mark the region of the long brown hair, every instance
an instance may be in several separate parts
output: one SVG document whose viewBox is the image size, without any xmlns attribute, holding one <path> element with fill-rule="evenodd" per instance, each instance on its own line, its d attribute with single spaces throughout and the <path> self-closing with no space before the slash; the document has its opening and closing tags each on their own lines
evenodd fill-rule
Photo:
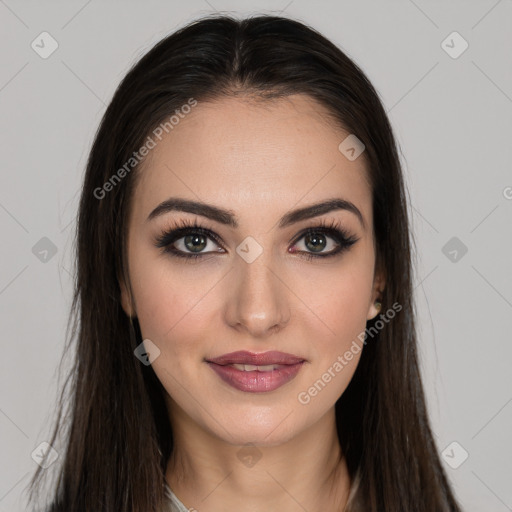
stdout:
<svg viewBox="0 0 512 512">
<path fill-rule="evenodd" d="M 120 305 L 120 279 L 127 281 L 126 246 L 127 222 L 135 181 L 144 166 L 144 160 L 130 168 L 125 166 L 157 126 L 193 98 L 199 102 L 243 92 L 264 99 L 304 93 L 326 107 L 332 121 L 364 142 L 368 174 L 373 200 L 373 219 L 377 265 L 385 271 L 387 284 L 382 297 L 383 310 L 401 304 L 400 311 L 366 343 L 353 379 L 336 404 L 338 436 L 354 486 L 347 510 L 374 512 L 422 512 L 459 511 L 435 445 L 428 418 L 418 362 L 412 280 L 412 238 L 404 183 L 394 134 L 377 92 L 357 65 L 325 37 L 300 22 L 276 16 L 256 16 L 240 20 L 227 16 L 210 16 L 191 23 L 160 41 L 132 67 L 117 89 L 101 121 L 88 159 L 78 215 L 76 249 L 76 284 L 70 316 L 73 320 L 66 351 L 75 339 L 74 364 L 59 401 L 58 416 L 50 442 L 63 456 L 48 512 L 158 512 L 164 504 L 164 475 L 174 442 L 164 399 L 165 391 L 150 366 L 142 365 L 132 352 L 143 341 L 137 320 L 128 318 Z M 30 484 L 31 500 L 44 471 L 39 467 Z M 123 167 L 122 179 L 112 181 L 112 176 Z M 367 322 L 369 330 L 378 321 L 378 317 Z M 56 441 L 65 431 L 65 442 Z"/>
</svg>

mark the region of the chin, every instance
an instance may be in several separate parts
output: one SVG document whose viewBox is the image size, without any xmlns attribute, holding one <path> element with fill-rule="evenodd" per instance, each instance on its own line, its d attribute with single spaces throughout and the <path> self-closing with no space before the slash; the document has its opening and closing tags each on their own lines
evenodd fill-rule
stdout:
<svg viewBox="0 0 512 512">
<path fill-rule="evenodd" d="M 270 417 L 266 417 L 262 420 L 261 414 L 254 415 L 246 414 L 243 421 L 239 419 L 225 422 L 226 428 L 219 428 L 218 424 L 212 426 L 217 434 L 226 442 L 233 445 L 251 445 L 263 447 L 270 447 L 284 444 L 293 438 L 299 432 L 298 425 L 294 422 L 295 416 L 289 413 L 274 414 Z"/>
</svg>

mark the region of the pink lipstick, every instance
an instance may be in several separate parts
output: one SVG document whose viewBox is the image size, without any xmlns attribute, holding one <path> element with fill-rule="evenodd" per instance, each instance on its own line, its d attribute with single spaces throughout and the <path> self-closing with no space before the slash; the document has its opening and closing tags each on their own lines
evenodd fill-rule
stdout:
<svg viewBox="0 0 512 512">
<path fill-rule="evenodd" d="M 305 361 L 303 358 L 277 351 L 271 351 L 263 353 L 253 353 L 246 351 L 240 351 L 205 360 L 208 364 L 224 382 L 241 391 L 248 392 L 268 392 L 277 389 L 291 380 L 297 375 Z"/>
</svg>

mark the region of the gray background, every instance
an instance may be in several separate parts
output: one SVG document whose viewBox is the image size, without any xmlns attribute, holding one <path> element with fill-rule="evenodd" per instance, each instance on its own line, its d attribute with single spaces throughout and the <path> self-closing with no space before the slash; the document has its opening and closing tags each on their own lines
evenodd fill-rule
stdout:
<svg viewBox="0 0 512 512">
<path fill-rule="evenodd" d="M 0 416 L 1 451 L 0 512 L 25 510 L 24 490 L 36 465 L 30 454 L 47 438 L 58 386 L 57 367 L 61 357 L 72 288 L 72 235 L 82 176 L 94 133 L 115 88 L 132 63 L 165 35 L 202 14 L 216 10 L 247 14 L 257 12 L 280 12 L 308 23 L 335 42 L 362 67 L 379 92 L 396 131 L 410 195 L 418 262 L 415 280 L 424 382 L 439 452 L 455 442 L 443 455 L 447 471 L 465 511 L 501 512 L 512 509 L 512 397 L 510 321 L 512 317 L 511 233 L 512 207 L 512 127 L 512 0 L 429 2 L 425 0 L 316 2 L 298 0 L 233 2 L 222 0 L 179 2 L 27 2 L 0 0 L 0 123 L 2 146 L 0 202 L 1 247 L 0 290 L 2 337 Z M 30 46 L 43 30 L 49 32 L 60 47 L 44 60 Z M 458 58 L 451 58 L 441 43 L 455 30 L 470 44 Z M 38 253 L 47 241 L 39 242 L 45 236 L 56 246 L 57 254 Z M 461 48 L 460 41 L 447 39 L 454 52 Z M 457 469 L 451 468 L 463 460 L 464 450 L 470 455 Z"/>
</svg>

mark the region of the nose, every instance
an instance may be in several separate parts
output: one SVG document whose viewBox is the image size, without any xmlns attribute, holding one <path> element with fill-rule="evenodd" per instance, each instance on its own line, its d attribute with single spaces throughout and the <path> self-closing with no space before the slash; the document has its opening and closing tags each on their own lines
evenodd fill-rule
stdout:
<svg viewBox="0 0 512 512">
<path fill-rule="evenodd" d="M 290 318 L 290 311 L 289 302 L 290 292 L 284 282 L 277 269 L 272 268 L 269 261 L 262 255 L 250 264 L 242 259 L 236 262 L 236 267 L 230 275 L 230 288 L 229 297 L 225 313 L 227 323 L 233 328 L 239 331 L 244 331 L 252 337 L 257 338 L 265 338 L 271 334 L 280 331 L 288 322 Z"/>
</svg>

